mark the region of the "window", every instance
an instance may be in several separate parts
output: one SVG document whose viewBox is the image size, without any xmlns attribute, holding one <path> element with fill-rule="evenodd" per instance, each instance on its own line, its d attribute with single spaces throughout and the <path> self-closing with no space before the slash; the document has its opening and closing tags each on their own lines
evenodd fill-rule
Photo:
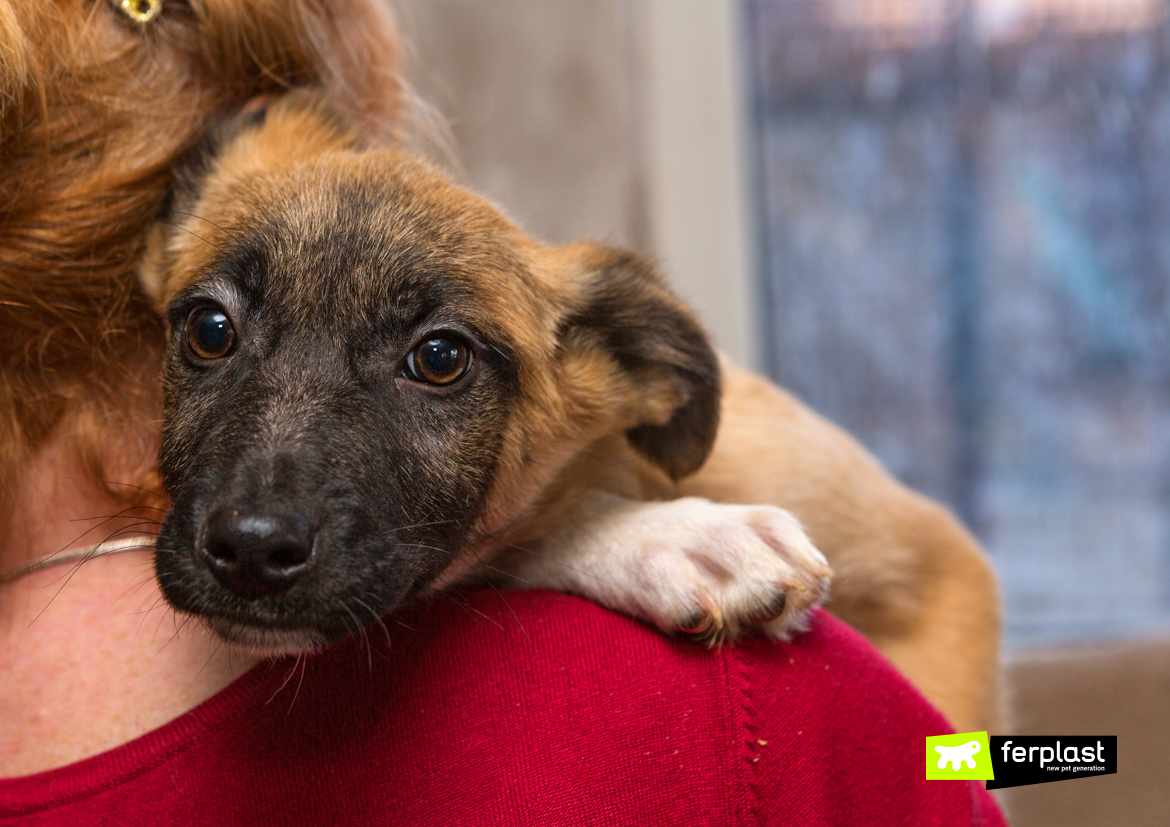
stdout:
<svg viewBox="0 0 1170 827">
<path fill-rule="evenodd" d="M 1010 644 L 1098 637 L 1170 624 L 1170 73 L 1166 8 L 1162 0 L 744 0 L 751 59 L 767 365 L 774 378 L 859 437 L 901 480 L 953 506 L 988 546 L 1002 575 Z"/>
</svg>

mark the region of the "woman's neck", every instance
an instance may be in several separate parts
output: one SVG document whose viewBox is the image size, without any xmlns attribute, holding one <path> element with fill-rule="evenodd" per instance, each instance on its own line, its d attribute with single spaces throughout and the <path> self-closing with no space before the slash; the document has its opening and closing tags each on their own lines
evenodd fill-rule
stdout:
<svg viewBox="0 0 1170 827">
<path fill-rule="evenodd" d="M 176 617 L 163 600 L 154 581 L 150 549 L 112 554 L 83 563 L 45 568 L 0 585 L 0 729 L 0 778 L 25 775 L 69 764 L 127 742 L 170 721 L 215 694 L 256 663 L 256 659 L 218 645 L 201 624 Z M 127 505 L 80 476 L 64 452 L 48 447 L 25 470 L 0 555 L 2 572 L 66 549 L 91 545 L 144 519 L 145 509 L 102 523 Z M 82 532 L 101 523 L 99 527 L 77 541 Z"/>
</svg>

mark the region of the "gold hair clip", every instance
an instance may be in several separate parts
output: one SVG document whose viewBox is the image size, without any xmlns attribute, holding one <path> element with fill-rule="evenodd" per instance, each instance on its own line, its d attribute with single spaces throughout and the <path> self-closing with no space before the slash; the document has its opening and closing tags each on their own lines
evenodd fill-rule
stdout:
<svg viewBox="0 0 1170 827">
<path fill-rule="evenodd" d="M 144 24 L 152 20 L 161 10 L 164 0 L 115 0 L 115 4 L 129 17 L 136 22 Z"/>
</svg>

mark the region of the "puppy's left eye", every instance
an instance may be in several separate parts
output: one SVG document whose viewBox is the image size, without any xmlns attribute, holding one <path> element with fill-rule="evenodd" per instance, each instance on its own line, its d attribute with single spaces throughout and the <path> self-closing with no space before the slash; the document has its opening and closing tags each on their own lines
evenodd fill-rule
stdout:
<svg viewBox="0 0 1170 827">
<path fill-rule="evenodd" d="M 415 347 L 407 356 L 404 371 L 408 378 L 431 385 L 443 386 L 452 384 L 465 375 L 472 365 L 472 354 L 470 346 L 462 339 L 453 334 L 444 333 L 433 335 Z"/>
</svg>

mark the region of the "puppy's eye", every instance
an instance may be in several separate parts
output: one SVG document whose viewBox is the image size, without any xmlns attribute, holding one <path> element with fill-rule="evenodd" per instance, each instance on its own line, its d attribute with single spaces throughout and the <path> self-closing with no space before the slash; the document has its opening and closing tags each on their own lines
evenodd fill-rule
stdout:
<svg viewBox="0 0 1170 827">
<path fill-rule="evenodd" d="M 452 384 L 465 375 L 471 367 L 472 359 L 471 349 L 465 341 L 452 334 L 443 333 L 434 335 L 416 346 L 407 356 L 405 370 L 407 377 L 428 384 L 442 386 Z"/>
<path fill-rule="evenodd" d="M 191 351 L 199 358 L 211 360 L 225 357 L 232 351 L 235 343 L 235 331 L 230 319 L 220 307 L 212 305 L 205 305 L 196 308 L 189 313 L 185 328 L 186 342 Z"/>
</svg>

